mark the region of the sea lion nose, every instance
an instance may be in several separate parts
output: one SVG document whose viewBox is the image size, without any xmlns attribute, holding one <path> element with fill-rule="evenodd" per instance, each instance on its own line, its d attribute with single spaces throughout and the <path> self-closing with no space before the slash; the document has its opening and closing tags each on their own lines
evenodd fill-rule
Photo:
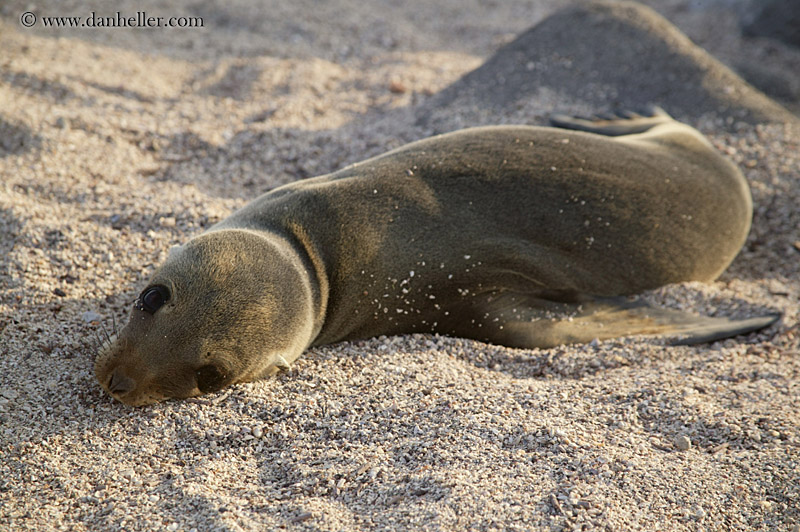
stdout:
<svg viewBox="0 0 800 532">
<path fill-rule="evenodd" d="M 125 374 L 120 368 L 117 368 L 112 371 L 108 384 L 108 389 L 111 394 L 119 396 L 123 395 L 133 390 L 136 386 L 136 382 Z"/>
</svg>

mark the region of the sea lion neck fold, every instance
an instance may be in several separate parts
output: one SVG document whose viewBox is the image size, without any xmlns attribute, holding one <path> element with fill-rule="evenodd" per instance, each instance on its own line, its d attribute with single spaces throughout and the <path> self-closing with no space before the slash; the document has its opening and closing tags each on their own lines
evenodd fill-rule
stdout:
<svg viewBox="0 0 800 532">
<path fill-rule="evenodd" d="M 321 213 L 320 205 L 315 202 L 314 194 L 294 191 L 290 187 L 275 189 L 277 190 L 261 198 L 270 204 L 270 210 L 281 211 L 285 214 L 280 220 L 264 216 L 261 208 L 255 208 L 252 203 L 240 209 L 228 218 L 210 228 L 208 232 L 238 230 L 247 231 L 260 238 L 262 243 L 270 241 L 279 253 L 287 258 L 290 263 L 301 270 L 308 278 L 304 285 L 310 293 L 314 316 L 313 335 L 315 337 L 323 326 L 329 297 L 329 284 L 328 275 L 331 265 L 325 263 L 326 254 L 321 250 L 329 244 L 317 235 L 310 233 L 298 218 L 297 211 L 304 211 Z"/>
</svg>

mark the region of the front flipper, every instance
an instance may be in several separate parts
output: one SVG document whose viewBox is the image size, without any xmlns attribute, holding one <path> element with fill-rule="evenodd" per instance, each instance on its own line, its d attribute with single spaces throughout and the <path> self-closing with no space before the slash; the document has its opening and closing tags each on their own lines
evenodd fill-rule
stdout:
<svg viewBox="0 0 800 532">
<path fill-rule="evenodd" d="M 768 326 L 778 320 L 780 315 L 772 315 L 740 320 L 706 317 L 670 309 L 651 307 L 640 301 L 631 301 L 624 297 L 604 298 L 583 297 L 581 302 L 559 301 L 523 294 L 503 292 L 477 295 L 471 302 L 470 309 L 459 309 L 453 314 L 459 318 L 459 323 L 452 322 L 452 334 L 512 347 L 527 348 L 542 348 L 636 335 L 652 335 L 678 337 L 670 345 L 689 345 L 709 342 L 755 331 Z"/>
</svg>

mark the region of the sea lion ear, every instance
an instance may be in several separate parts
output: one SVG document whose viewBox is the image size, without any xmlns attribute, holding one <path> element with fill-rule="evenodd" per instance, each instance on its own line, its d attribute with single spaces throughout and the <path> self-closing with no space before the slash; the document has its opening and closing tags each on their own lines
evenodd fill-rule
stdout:
<svg viewBox="0 0 800 532">
<path fill-rule="evenodd" d="M 179 245 L 174 245 L 169 248 L 168 253 L 168 258 L 172 258 L 176 256 L 179 251 L 183 249 L 183 246 Z"/>
</svg>

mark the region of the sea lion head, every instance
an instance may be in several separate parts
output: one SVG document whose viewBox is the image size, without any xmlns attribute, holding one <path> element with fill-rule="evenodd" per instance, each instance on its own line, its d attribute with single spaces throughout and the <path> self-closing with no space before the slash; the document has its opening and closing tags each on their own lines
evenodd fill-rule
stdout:
<svg viewBox="0 0 800 532">
<path fill-rule="evenodd" d="M 184 398 L 215 391 L 234 383 L 254 380 L 276 372 L 278 365 L 295 359 L 310 342 L 313 328 L 312 296 L 308 278 L 298 256 L 288 242 L 246 230 L 217 230 L 199 236 L 171 251 L 167 260 L 154 274 L 135 302 L 128 323 L 101 351 L 95 365 L 96 376 L 101 385 L 115 398 L 129 405 L 142 405 L 170 398 Z"/>
</svg>

